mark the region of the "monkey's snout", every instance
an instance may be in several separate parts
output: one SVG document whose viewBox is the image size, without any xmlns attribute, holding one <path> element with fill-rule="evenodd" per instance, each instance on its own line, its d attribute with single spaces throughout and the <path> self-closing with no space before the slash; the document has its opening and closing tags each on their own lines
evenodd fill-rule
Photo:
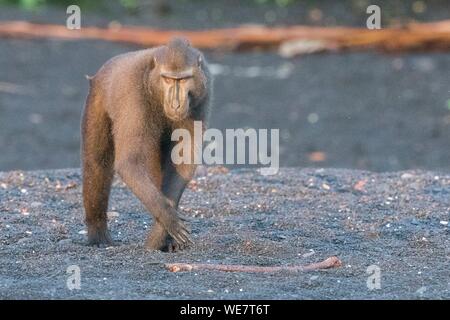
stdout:
<svg viewBox="0 0 450 320">
<path fill-rule="evenodd" d="M 188 101 L 181 99 L 176 99 L 172 101 L 171 102 L 169 105 L 172 113 L 183 114 L 189 109 L 189 101 L 187 100 Z"/>
<path fill-rule="evenodd" d="M 178 102 L 172 101 L 165 106 L 167 107 L 165 110 L 166 116 L 173 120 L 178 121 L 185 119 L 188 115 L 188 112 L 189 106 L 182 102 L 182 101 Z"/>
<path fill-rule="evenodd" d="M 172 105 L 172 109 L 175 111 L 178 111 L 179 108 L 180 110 L 181 104 L 182 103 L 176 102 Z"/>
</svg>

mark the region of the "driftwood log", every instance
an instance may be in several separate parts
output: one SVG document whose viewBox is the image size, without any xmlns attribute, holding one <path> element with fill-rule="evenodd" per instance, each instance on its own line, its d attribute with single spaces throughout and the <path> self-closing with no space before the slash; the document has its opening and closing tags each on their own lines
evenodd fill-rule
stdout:
<svg viewBox="0 0 450 320">
<path fill-rule="evenodd" d="M 336 256 L 327 258 L 326 260 L 320 262 L 302 266 L 303 265 L 287 266 L 261 266 L 239 265 L 204 264 L 190 263 L 173 263 L 165 264 L 165 268 L 172 272 L 207 270 L 211 271 L 234 272 L 266 273 L 273 273 L 282 271 L 295 272 L 301 272 L 341 267 L 342 263 Z"/>
<path fill-rule="evenodd" d="M 147 47 L 164 44 L 172 37 L 176 35 L 182 35 L 188 38 L 194 46 L 203 49 L 214 49 L 241 50 L 257 48 L 264 49 L 279 49 L 282 55 L 287 56 L 322 51 L 351 50 L 379 49 L 386 51 L 437 50 L 450 50 L 450 20 L 429 23 L 411 23 L 401 27 L 391 27 L 378 30 L 369 30 L 365 28 L 335 27 L 294 26 L 284 27 L 267 27 L 259 25 L 250 25 L 233 28 L 192 31 L 186 30 L 161 30 L 149 28 L 112 25 L 108 28 L 90 27 L 83 27 L 79 30 L 68 30 L 65 25 L 35 24 L 23 21 L 6 21 L 0 23 L 0 37 L 25 38 L 50 38 L 71 40 L 92 39 L 128 43 Z"/>
</svg>

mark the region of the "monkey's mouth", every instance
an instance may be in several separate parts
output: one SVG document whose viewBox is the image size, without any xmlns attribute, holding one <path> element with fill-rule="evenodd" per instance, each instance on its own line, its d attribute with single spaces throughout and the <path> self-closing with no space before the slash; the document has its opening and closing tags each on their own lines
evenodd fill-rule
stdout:
<svg viewBox="0 0 450 320">
<path fill-rule="evenodd" d="M 189 103 L 189 98 L 188 101 L 186 101 L 180 105 L 172 105 L 170 102 L 165 105 L 165 113 L 166 117 L 173 121 L 181 121 L 186 119 L 189 115 L 190 104 Z"/>
<path fill-rule="evenodd" d="M 185 120 L 188 116 L 188 112 L 169 112 L 165 114 L 170 120 L 175 121 L 180 121 Z"/>
</svg>

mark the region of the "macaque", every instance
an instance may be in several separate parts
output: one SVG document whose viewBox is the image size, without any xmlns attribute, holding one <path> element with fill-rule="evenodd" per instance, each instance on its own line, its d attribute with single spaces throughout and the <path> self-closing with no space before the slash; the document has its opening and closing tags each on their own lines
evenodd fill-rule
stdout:
<svg viewBox="0 0 450 320">
<path fill-rule="evenodd" d="M 208 118 L 212 81 L 204 56 L 183 38 L 174 38 L 167 45 L 120 55 L 109 60 L 90 80 L 90 88 L 82 118 L 82 154 L 83 198 L 88 234 L 88 245 L 107 246 L 114 245 L 107 226 L 107 214 L 109 195 L 114 173 L 117 172 L 124 182 L 152 215 L 154 223 L 146 241 L 146 248 L 171 252 L 184 249 L 192 242 L 186 220 L 177 213 L 178 205 L 184 189 L 195 173 L 196 167 L 193 163 L 174 164 L 171 158 L 171 150 L 177 142 L 171 141 L 171 134 L 175 129 L 182 128 L 193 132 L 195 121 L 202 121 L 205 129 Z"/>
</svg>

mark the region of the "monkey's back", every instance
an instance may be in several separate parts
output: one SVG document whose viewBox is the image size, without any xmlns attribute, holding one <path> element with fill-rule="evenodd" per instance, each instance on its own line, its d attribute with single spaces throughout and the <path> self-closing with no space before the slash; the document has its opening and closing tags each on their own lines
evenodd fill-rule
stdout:
<svg viewBox="0 0 450 320">
<path fill-rule="evenodd" d="M 90 91 L 101 103 L 105 109 L 111 116 L 130 105 L 134 102 L 142 99 L 142 94 L 145 84 L 145 73 L 151 61 L 154 49 L 146 49 L 122 54 L 112 58 L 105 63 L 91 79 L 90 84 Z"/>
</svg>

